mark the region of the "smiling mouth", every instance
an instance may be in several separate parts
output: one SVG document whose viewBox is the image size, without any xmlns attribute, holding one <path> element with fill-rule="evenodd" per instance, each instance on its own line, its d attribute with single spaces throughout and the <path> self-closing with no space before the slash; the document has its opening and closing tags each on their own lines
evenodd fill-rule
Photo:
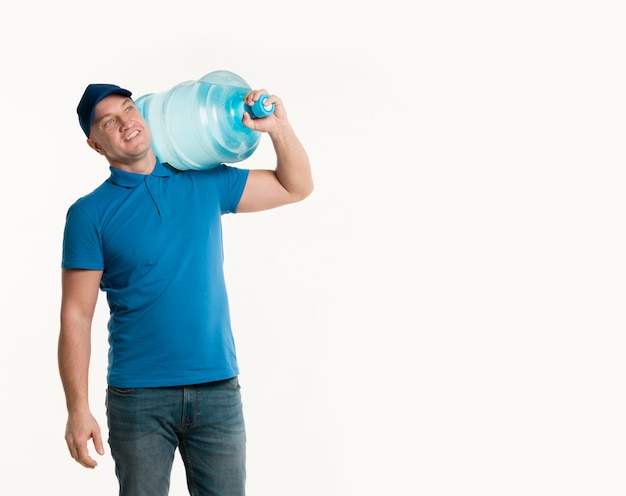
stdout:
<svg viewBox="0 0 626 496">
<path fill-rule="evenodd" d="M 125 139 L 125 141 L 126 141 L 130 140 L 138 135 L 140 131 L 138 130 L 136 130 L 129 134 Z"/>
</svg>

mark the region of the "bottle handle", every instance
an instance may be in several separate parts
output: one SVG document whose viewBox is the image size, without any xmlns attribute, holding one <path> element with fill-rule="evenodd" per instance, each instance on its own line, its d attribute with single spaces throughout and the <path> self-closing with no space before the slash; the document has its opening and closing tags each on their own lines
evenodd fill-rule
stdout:
<svg viewBox="0 0 626 496">
<path fill-rule="evenodd" d="M 265 102 L 269 97 L 269 95 L 263 95 L 251 106 L 246 105 L 248 104 L 244 104 L 244 110 L 249 114 L 252 119 L 261 118 L 271 115 L 274 111 L 275 107 L 273 103 L 266 107 Z"/>
</svg>

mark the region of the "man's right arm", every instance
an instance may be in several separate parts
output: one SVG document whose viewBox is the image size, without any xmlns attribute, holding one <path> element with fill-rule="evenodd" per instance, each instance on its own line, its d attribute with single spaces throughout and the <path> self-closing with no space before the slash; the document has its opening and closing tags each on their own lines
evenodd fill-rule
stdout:
<svg viewBox="0 0 626 496">
<path fill-rule="evenodd" d="M 89 454 L 87 443 L 91 439 L 97 452 L 102 455 L 104 451 L 100 428 L 90 411 L 88 396 L 88 387 L 89 365 L 91 353 L 91 326 L 97 300 L 102 271 L 75 269 L 62 269 L 62 280 L 61 323 L 58 346 L 58 360 L 60 376 L 65 393 L 68 416 L 65 437 L 71 456 L 79 463 L 88 468 L 93 468 L 98 464 Z"/>
</svg>

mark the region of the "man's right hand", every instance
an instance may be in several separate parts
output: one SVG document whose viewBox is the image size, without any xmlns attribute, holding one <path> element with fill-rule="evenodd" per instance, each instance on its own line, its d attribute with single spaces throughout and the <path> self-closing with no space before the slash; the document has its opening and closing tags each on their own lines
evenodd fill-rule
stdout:
<svg viewBox="0 0 626 496">
<path fill-rule="evenodd" d="M 95 449 L 99 455 L 104 455 L 104 449 L 99 425 L 91 413 L 88 412 L 83 414 L 69 414 L 66 427 L 65 438 L 71 456 L 79 463 L 87 468 L 96 468 L 97 462 L 89 455 L 88 442 L 91 438 Z"/>
</svg>

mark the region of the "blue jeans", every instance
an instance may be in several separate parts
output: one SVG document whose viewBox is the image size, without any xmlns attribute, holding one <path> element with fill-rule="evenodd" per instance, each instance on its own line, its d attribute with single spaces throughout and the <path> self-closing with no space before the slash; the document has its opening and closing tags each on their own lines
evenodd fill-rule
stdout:
<svg viewBox="0 0 626 496">
<path fill-rule="evenodd" d="M 107 388 L 106 403 L 110 447 L 120 488 L 119 496 L 168 496 L 171 472 L 176 448 L 179 449 L 185 468 L 189 493 L 193 496 L 245 496 L 245 454 L 246 436 L 238 377 L 230 379 L 197 385 L 175 387 L 122 389 L 111 387 Z"/>
</svg>

